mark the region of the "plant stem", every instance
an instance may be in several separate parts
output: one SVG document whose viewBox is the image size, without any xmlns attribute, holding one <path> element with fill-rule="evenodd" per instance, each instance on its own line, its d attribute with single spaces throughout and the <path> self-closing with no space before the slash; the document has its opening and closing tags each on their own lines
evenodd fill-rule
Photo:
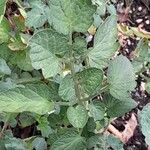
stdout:
<svg viewBox="0 0 150 150">
<path fill-rule="evenodd" d="M 75 76 L 75 73 L 74 62 L 75 64 L 74 59 L 73 60 L 72 62 L 72 59 L 71 59 L 70 63 L 72 78 L 73 76 L 74 85 L 75 93 L 78 100 L 78 104 L 82 104 L 81 99 L 80 101 L 81 97 L 80 92 L 78 84 L 78 82 Z M 73 58 L 74 58 L 73 54 L 72 45 L 73 44 L 72 37 L 72 32 L 70 32 L 69 37 L 69 43 L 71 47 L 70 48 L 70 58 Z"/>
<path fill-rule="evenodd" d="M 9 124 L 8 123 L 9 120 L 11 115 L 9 113 L 6 117 L 3 127 L 0 133 L 0 139 L 3 137 L 5 129 L 7 128 Z"/>
</svg>

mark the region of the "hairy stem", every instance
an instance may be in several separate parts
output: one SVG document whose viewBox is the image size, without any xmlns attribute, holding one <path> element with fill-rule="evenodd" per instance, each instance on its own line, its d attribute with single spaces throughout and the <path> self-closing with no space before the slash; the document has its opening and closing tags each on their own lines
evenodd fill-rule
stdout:
<svg viewBox="0 0 150 150">
<path fill-rule="evenodd" d="M 70 61 L 71 73 L 73 78 L 74 84 L 75 93 L 78 100 L 78 104 L 82 104 L 81 99 L 80 101 L 81 97 L 81 96 L 79 88 L 77 79 L 75 77 L 75 73 L 74 62 L 75 64 L 74 60 L 74 58 L 72 62 L 72 60 Z M 72 43 L 73 45 L 72 36 L 72 32 L 70 32 L 69 37 L 69 44 L 71 45 L 70 52 L 70 58 L 71 58 L 75 57 L 73 56 Z"/>
</svg>

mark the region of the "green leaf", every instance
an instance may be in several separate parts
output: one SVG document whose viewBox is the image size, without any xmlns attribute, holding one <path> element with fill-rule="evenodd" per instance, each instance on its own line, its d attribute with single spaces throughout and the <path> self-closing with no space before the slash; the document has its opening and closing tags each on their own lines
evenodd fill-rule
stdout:
<svg viewBox="0 0 150 150">
<path fill-rule="evenodd" d="M 94 119 L 94 121 L 102 120 L 104 118 L 105 110 L 100 104 L 101 103 L 96 102 L 98 103 L 89 104 L 89 110 L 90 114 Z"/>
<path fill-rule="evenodd" d="M 33 69 L 31 62 L 30 55 L 29 57 L 29 52 L 26 48 L 26 50 L 20 51 L 15 51 L 10 53 L 10 57 L 9 60 L 11 64 L 16 65 L 21 69 L 25 71 L 32 71 Z"/>
<path fill-rule="evenodd" d="M 132 65 L 130 61 L 124 56 L 120 55 L 110 62 L 108 69 L 108 74 L 107 72 L 108 78 L 108 82 L 110 85 L 110 94 L 114 97 L 118 99 L 122 98 L 126 98 L 130 97 L 129 94 L 133 89 L 134 91 L 135 86 L 136 86 L 134 70 Z"/>
<path fill-rule="evenodd" d="M 143 39 L 141 40 L 140 40 L 136 48 L 136 52 L 135 56 L 136 56 L 133 60 L 132 62 L 135 72 L 138 73 L 141 71 L 142 71 L 143 66 L 145 66 L 145 63 L 148 62 L 149 62 L 150 58 L 150 50 L 149 41 L 144 39 Z"/>
<path fill-rule="evenodd" d="M 38 130 L 40 130 L 43 137 L 47 137 L 47 139 L 49 135 L 53 133 L 53 131 L 51 127 L 47 124 L 39 124 L 37 127 Z"/>
<path fill-rule="evenodd" d="M 44 138 L 42 138 L 38 137 L 34 139 L 32 143 L 34 149 L 35 147 L 35 150 L 47 150 L 47 144 Z"/>
<path fill-rule="evenodd" d="M 11 74 L 11 70 L 10 69 L 6 63 L 6 61 L 5 60 L 0 58 L 0 75 L 5 75 L 3 74 L 10 75 Z"/>
<path fill-rule="evenodd" d="M 105 144 L 106 144 L 106 140 L 105 140 L 103 135 L 101 134 L 97 134 L 93 136 L 88 139 L 87 143 L 88 149 L 90 149 L 96 147 L 97 149 L 97 145 L 99 149 L 100 147 L 100 150 L 104 150 Z"/>
<path fill-rule="evenodd" d="M 0 50 L 1 50 L 0 54 L 0 58 L 1 58 L 5 59 L 6 63 L 9 59 L 10 57 L 10 50 L 7 45 L 7 43 L 2 43 L 4 44 L 0 44 Z"/>
<path fill-rule="evenodd" d="M 121 116 L 125 114 L 127 112 L 128 112 L 137 106 L 136 102 L 133 99 L 129 98 L 120 98 L 119 100 L 115 98 L 114 98 L 109 94 L 105 94 L 104 99 L 104 104 L 106 108 L 106 112 L 108 116 L 112 118 Z"/>
<path fill-rule="evenodd" d="M 84 91 L 85 92 L 90 95 L 91 94 L 92 94 L 101 87 L 102 82 L 103 78 L 103 72 L 100 70 L 96 68 L 90 68 L 86 69 L 78 73 L 77 75 L 79 82 L 79 83 L 81 86 L 81 91 L 83 87 Z"/>
<path fill-rule="evenodd" d="M 55 82 L 49 82 L 48 87 L 49 87 L 50 95 L 51 99 L 53 99 L 53 101 L 61 101 L 62 100 L 58 93 L 59 88 L 59 84 Z"/>
<path fill-rule="evenodd" d="M 110 135 L 109 136 L 107 135 L 97 134 L 89 138 L 87 142 L 88 144 L 88 149 L 95 148 L 95 149 L 104 150 L 109 150 L 110 148 L 110 147 L 114 149 L 115 150 L 123 150 L 123 143 L 118 139 Z"/>
<path fill-rule="evenodd" d="M 142 133 L 144 134 L 146 143 L 150 146 L 150 135 L 149 137 L 150 133 L 150 129 L 149 131 L 150 123 L 150 104 L 146 104 L 148 105 L 144 106 L 143 110 L 139 113 L 139 119 L 141 127 Z"/>
<path fill-rule="evenodd" d="M 111 135 L 110 134 L 107 138 L 107 143 L 115 150 L 123 150 L 123 146 L 124 144 L 117 138 Z"/>
<path fill-rule="evenodd" d="M 35 87 L 34 86 L 34 90 L 30 89 L 29 87 L 21 88 L 17 88 L 3 92 L 0 95 L 0 112 L 4 112 L 17 113 L 26 111 L 33 112 L 38 114 L 42 114 L 51 113 L 54 111 L 54 105 L 52 102 L 48 101 L 47 97 L 44 95 L 48 95 L 46 87 L 42 88 L 44 87 L 40 86 L 40 90 Z"/>
<path fill-rule="evenodd" d="M 36 33 L 30 40 L 29 44 L 31 48 L 30 51 L 30 56 L 32 64 L 32 66 L 36 69 L 42 69 L 43 74 L 45 78 L 46 78 L 54 76 L 61 71 L 62 64 L 61 61 L 60 57 L 64 56 L 64 54 L 68 51 L 69 47 L 68 45 L 68 41 L 67 37 L 60 34 L 52 30 L 45 29 Z"/>
<path fill-rule="evenodd" d="M 146 84 L 146 90 L 150 95 L 150 82 L 149 82 L 147 83 Z"/>
<path fill-rule="evenodd" d="M 49 135 L 53 133 L 53 131 L 51 127 L 50 128 L 49 123 L 46 117 L 39 117 L 41 118 L 37 119 L 38 123 L 39 123 L 37 127 L 38 130 L 40 130 L 43 137 L 47 137 L 47 139 Z"/>
<path fill-rule="evenodd" d="M 86 32 L 92 23 L 93 21 L 93 15 L 95 11 L 96 6 L 92 6 L 91 0 L 53 0 L 49 0 L 49 8 L 47 11 L 48 20 L 50 24 L 51 25 L 59 32 L 65 34 L 69 34 L 69 32 Z"/>
<path fill-rule="evenodd" d="M 143 63 L 146 61 L 149 61 L 150 59 L 150 52 L 149 51 L 150 47 L 148 43 L 150 42 L 143 40 L 141 40 L 138 44 L 136 50 L 137 56 L 138 56 L 135 60 L 139 61 Z"/>
<path fill-rule="evenodd" d="M 4 140 L 1 140 L 0 143 L 0 149 L 2 150 L 6 150 L 5 147 Z"/>
<path fill-rule="evenodd" d="M 66 75 L 62 80 L 60 83 L 59 89 L 58 93 L 59 91 L 59 95 L 63 100 L 67 101 L 74 102 L 76 101 L 76 97 L 75 92 L 73 79 L 71 75 Z"/>
<path fill-rule="evenodd" d="M 5 12 L 6 6 L 6 4 L 7 0 L 1 0 L 0 3 L 0 24 L 2 20 Z"/>
<path fill-rule="evenodd" d="M 64 135 L 60 136 L 60 138 L 53 143 L 50 149 L 51 150 L 75 150 L 79 149 L 77 150 L 82 150 L 86 148 L 86 142 L 84 137 L 82 137 L 74 131 L 70 131 L 72 132 L 66 132 Z"/>
<path fill-rule="evenodd" d="M 35 120 L 32 114 L 27 112 L 24 112 L 20 114 L 18 118 L 19 120 L 19 127 L 20 125 L 23 129 L 24 128 L 28 126 L 31 126 L 34 122 L 35 124 Z"/>
<path fill-rule="evenodd" d="M 47 16 L 45 11 L 47 8 L 47 6 L 43 3 L 38 1 L 34 1 L 36 2 L 32 3 L 32 7 L 31 11 L 27 12 L 27 17 L 25 23 L 26 26 L 31 27 L 37 28 L 42 27 L 47 20 Z"/>
<path fill-rule="evenodd" d="M 106 9 L 106 5 L 107 7 L 106 3 L 107 4 L 105 0 L 92 0 L 93 4 L 96 5 L 97 5 L 97 12 L 95 12 L 101 16 L 105 15 Z"/>
<path fill-rule="evenodd" d="M 9 32 L 11 31 L 9 21 L 5 18 L 4 17 L 2 21 L 0 21 L 0 44 L 4 42 L 8 42 L 8 41 L 10 37 L 10 33 Z"/>
<path fill-rule="evenodd" d="M 7 150 L 25 150 L 25 148 L 23 144 L 23 141 L 21 139 L 13 138 L 8 138 L 5 142 L 5 146 Z"/>
<path fill-rule="evenodd" d="M 98 29 L 94 38 L 94 47 L 92 48 L 91 49 L 88 54 L 89 62 L 91 67 L 95 67 L 101 69 L 104 67 L 106 67 L 108 64 L 108 62 L 117 49 L 118 47 L 118 43 L 116 41 L 118 35 L 117 34 L 117 19 L 115 15 L 111 15 L 113 16 L 109 16 L 102 25 L 100 25 Z"/>
<path fill-rule="evenodd" d="M 81 37 L 76 37 L 74 40 L 73 47 L 74 52 L 75 50 L 75 56 L 78 57 L 84 54 L 85 51 L 87 51 L 87 44 L 85 40 L 85 38 Z"/>
<path fill-rule="evenodd" d="M 79 105 L 74 108 L 75 107 L 69 107 L 67 111 L 67 117 L 70 123 L 76 128 L 83 128 L 86 124 L 88 120 L 88 115 L 86 110 L 84 106 Z"/>
</svg>

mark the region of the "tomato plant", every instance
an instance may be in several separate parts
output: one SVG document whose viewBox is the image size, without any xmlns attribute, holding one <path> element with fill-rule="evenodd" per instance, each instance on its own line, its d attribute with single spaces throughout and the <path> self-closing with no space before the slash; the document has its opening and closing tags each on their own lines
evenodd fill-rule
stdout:
<svg viewBox="0 0 150 150">
<path fill-rule="evenodd" d="M 82 150 L 87 149 L 109 149 L 110 147 L 116 150 L 123 150 L 123 143 L 113 136 L 105 134 L 105 130 L 112 119 L 120 116 L 136 107 L 137 103 L 131 98 L 131 92 L 136 88 L 136 75 L 140 74 L 141 70 L 147 67 L 145 62 L 149 62 L 149 50 L 148 41 L 145 37 L 138 43 L 138 56 L 134 58 L 132 62 L 127 58 L 120 54 L 116 56 L 119 47 L 117 23 L 117 16 L 114 6 L 108 2 L 97 0 L 37 0 L 23 1 L 15 0 L 13 1 L 1 0 L 0 5 L 0 78 L 0 119 L 2 126 L 0 137 L 0 149 L 15 150 L 44 150 L 48 149 L 53 150 L 74 150 L 78 149 Z M 142 129 L 148 143 L 150 143 L 145 125 L 145 115 L 150 109 L 147 105 L 141 114 Z M 26 132 L 18 136 L 13 135 L 15 127 L 22 128 L 26 128 L 30 131 L 30 135 Z M 89 47 L 89 39 L 90 35 L 94 36 Z M 149 82 L 147 88 L 149 92 Z M 11 14 L 8 10 L 12 10 Z"/>
</svg>

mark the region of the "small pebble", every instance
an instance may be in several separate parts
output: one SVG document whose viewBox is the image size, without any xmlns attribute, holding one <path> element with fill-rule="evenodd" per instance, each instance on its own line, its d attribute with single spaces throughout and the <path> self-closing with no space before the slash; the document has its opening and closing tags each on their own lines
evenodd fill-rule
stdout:
<svg viewBox="0 0 150 150">
<path fill-rule="evenodd" d="M 135 8 L 133 8 L 133 11 L 135 11 Z"/>
<path fill-rule="evenodd" d="M 126 47 L 125 51 L 128 53 L 129 53 L 129 51 Z"/>
<path fill-rule="evenodd" d="M 140 7 L 142 6 L 138 7 L 138 11 L 142 11 L 142 7 Z"/>
<path fill-rule="evenodd" d="M 130 10 L 129 13 L 132 14 L 132 10 Z"/>
<path fill-rule="evenodd" d="M 123 2 L 119 4 L 122 6 L 125 4 Z"/>
<path fill-rule="evenodd" d="M 150 20 L 146 20 L 145 22 L 148 26 L 150 24 Z"/>
<path fill-rule="evenodd" d="M 131 45 L 131 41 L 128 39 L 127 41 L 128 45 Z"/>
<path fill-rule="evenodd" d="M 142 19 L 137 19 L 136 22 L 138 23 L 140 23 L 144 20 Z"/>
<path fill-rule="evenodd" d="M 145 16 L 145 19 L 148 19 L 148 16 Z"/>
<path fill-rule="evenodd" d="M 131 45 L 134 45 L 134 42 L 131 42 Z"/>
</svg>

